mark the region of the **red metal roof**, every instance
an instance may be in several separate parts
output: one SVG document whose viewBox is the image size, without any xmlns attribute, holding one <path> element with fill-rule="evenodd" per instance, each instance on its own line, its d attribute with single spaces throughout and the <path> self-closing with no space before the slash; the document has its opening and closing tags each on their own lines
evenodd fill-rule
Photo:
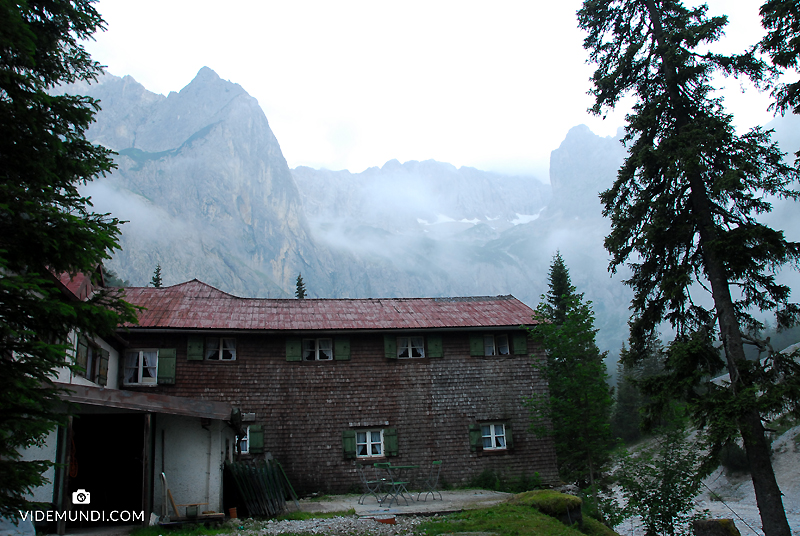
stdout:
<svg viewBox="0 0 800 536">
<path fill-rule="evenodd" d="M 338 330 L 514 327 L 533 324 L 533 310 L 512 296 L 449 298 L 316 299 L 282 299 L 242 298 L 230 295 L 195 279 L 181 284 L 163 288 L 131 287 L 125 289 L 125 300 L 132 304 L 147 308 L 139 313 L 139 328 L 247 330 Z"/>
<path fill-rule="evenodd" d="M 83 273 L 79 273 L 72 275 L 65 272 L 56 276 L 63 287 L 80 301 L 86 301 L 94 289 L 92 282 L 90 277 Z"/>
</svg>

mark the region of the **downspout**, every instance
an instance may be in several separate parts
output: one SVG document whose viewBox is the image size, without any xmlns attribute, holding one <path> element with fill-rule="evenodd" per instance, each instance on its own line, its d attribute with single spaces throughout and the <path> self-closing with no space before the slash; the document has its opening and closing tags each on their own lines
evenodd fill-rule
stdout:
<svg viewBox="0 0 800 536">
<path fill-rule="evenodd" d="M 211 509 L 212 508 L 210 498 L 210 487 L 211 465 L 211 458 L 213 442 L 213 435 L 210 425 L 208 428 L 208 439 L 207 460 L 206 483 L 206 497 L 205 502 L 208 503 L 208 508 Z M 216 511 L 216 506 L 213 506 L 214 511 Z"/>
</svg>

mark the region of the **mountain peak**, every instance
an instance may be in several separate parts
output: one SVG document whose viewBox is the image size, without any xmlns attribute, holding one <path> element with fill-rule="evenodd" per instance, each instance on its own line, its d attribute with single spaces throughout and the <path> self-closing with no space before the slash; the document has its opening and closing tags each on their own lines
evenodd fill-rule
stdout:
<svg viewBox="0 0 800 536">
<path fill-rule="evenodd" d="M 194 79 L 180 91 L 180 95 L 191 94 L 193 99 L 203 100 L 207 98 L 218 100 L 220 99 L 225 100 L 247 93 L 240 85 L 227 80 L 222 79 L 215 71 L 205 65 L 198 72 Z"/>
<path fill-rule="evenodd" d="M 198 72 L 193 81 L 201 82 L 221 80 L 220 79 L 219 75 L 212 69 L 204 65 Z"/>
</svg>

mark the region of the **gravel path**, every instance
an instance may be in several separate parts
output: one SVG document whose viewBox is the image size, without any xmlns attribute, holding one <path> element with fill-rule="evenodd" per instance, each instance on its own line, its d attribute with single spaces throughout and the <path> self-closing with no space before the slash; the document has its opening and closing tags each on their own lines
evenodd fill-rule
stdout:
<svg viewBox="0 0 800 536">
<path fill-rule="evenodd" d="M 353 516 L 303 520 L 279 521 L 270 520 L 264 522 L 249 520 L 235 524 L 228 522 L 231 528 L 239 529 L 238 534 L 245 534 L 253 536 L 288 534 L 362 535 L 373 536 L 395 536 L 412 534 L 417 525 L 432 518 L 419 516 L 398 516 L 394 518 L 395 524 L 384 523 L 372 518 L 363 518 L 353 515 Z M 246 532 L 240 531 L 242 526 Z"/>
</svg>

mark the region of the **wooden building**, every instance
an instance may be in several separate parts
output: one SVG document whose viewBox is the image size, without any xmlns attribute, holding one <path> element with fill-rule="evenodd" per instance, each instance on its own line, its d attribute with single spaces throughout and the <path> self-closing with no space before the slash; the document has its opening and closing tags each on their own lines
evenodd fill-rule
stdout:
<svg viewBox="0 0 800 536">
<path fill-rule="evenodd" d="M 546 382 L 530 363 L 544 354 L 521 326 L 531 326 L 533 310 L 511 296 L 451 298 L 375 299 L 262 299 L 236 297 L 196 280 L 165 288 L 125 288 L 127 302 L 143 307 L 138 324 L 119 328 L 122 342 L 119 382 L 121 389 L 226 403 L 242 412 L 239 447 L 243 458 L 270 454 L 282 464 L 297 492 L 355 492 L 359 481 L 353 464 L 386 461 L 396 464 L 425 466 L 434 460 L 443 460 L 442 477 L 449 484 L 465 484 L 487 470 L 508 480 L 538 475 L 545 484 L 557 480 L 553 441 L 529 433 L 530 417 L 524 398 L 548 392 Z"/>
</svg>

